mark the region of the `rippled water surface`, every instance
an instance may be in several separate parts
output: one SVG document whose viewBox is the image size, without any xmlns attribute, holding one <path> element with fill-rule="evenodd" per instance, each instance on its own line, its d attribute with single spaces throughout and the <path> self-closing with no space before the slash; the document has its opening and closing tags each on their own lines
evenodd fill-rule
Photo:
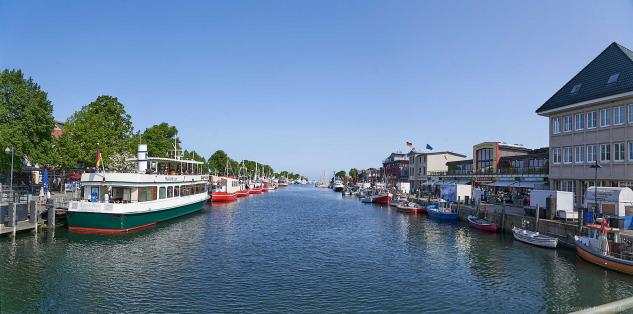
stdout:
<svg viewBox="0 0 633 314">
<path fill-rule="evenodd" d="M 118 236 L 100 236 L 69 233 L 64 229 L 57 229 L 54 234 L 20 235 L 14 240 L 0 237 L 0 312 L 172 312 L 440 312 L 528 312 L 566 312 L 619 299 L 633 295 L 633 278 L 601 269 L 578 259 L 573 251 L 540 249 L 513 241 L 510 236 L 481 233 L 463 224 L 441 224 L 421 216 L 404 215 L 391 208 L 365 204 L 331 191 L 302 186 L 291 187 L 259 196 L 251 196 L 233 204 L 209 207 L 199 213 L 135 233 Z"/>
</svg>

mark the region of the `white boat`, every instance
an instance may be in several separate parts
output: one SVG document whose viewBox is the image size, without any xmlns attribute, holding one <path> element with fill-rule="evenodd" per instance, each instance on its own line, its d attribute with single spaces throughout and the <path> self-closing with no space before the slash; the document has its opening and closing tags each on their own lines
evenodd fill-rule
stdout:
<svg viewBox="0 0 633 314">
<path fill-rule="evenodd" d="M 548 248 L 556 248 L 558 240 L 557 238 L 552 237 L 540 234 L 539 232 L 529 231 L 528 230 L 516 227 L 513 227 L 512 230 L 514 238 L 519 241 L 541 247 Z"/>
<path fill-rule="evenodd" d="M 333 187 L 334 191 L 338 192 L 342 192 L 344 189 L 344 185 L 342 181 L 337 179 L 337 180 L 334 181 Z"/>
<path fill-rule="evenodd" d="M 105 173 L 84 173 L 81 177 L 82 188 L 80 201 L 70 201 L 67 213 L 67 221 L 70 231 L 106 233 L 124 232 L 154 225 L 159 222 L 185 215 L 202 209 L 205 202 L 209 199 L 208 190 L 209 175 L 199 175 L 202 162 L 191 160 L 182 160 L 175 150 L 175 158 L 152 158 L 147 156 L 147 145 L 141 144 L 138 151 L 138 158 L 128 160 L 138 162 L 138 171 L 134 173 Z"/>
</svg>

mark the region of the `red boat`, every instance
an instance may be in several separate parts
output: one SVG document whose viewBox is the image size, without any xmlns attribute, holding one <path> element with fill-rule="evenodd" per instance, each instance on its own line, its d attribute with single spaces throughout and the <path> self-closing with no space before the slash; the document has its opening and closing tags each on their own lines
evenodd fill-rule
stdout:
<svg viewBox="0 0 633 314">
<path fill-rule="evenodd" d="M 262 189 L 260 188 L 253 188 L 249 190 L 249 194 L 262 194 Z"/>
<path fill-rule="evenodd" d="M 419 213 L 421 208 L 416 204 L 405 203 L 403 204 L 398 204 L 396 207 L 399 212 L 415 214 Z"/>
<path fill-rule="evenodd" d="M 243 190 L 240 190 L 235 193 L 236 197 L 241 198 L 241 197 L 245 197 L 249 195 L 249 190 L 247 189 Z"/>
<path fill-rule="evenodd" d="M 237 200 L 237 196 L 236 193 L 220 192 L 212 192 L 211 198 L 212 202 L 232 202 Z"/>
<path fill-rule="evenodd" d="M 374 203 L 382 204 L 386 204 L 388 205 L 391 201 L 392 196 L 391 195 L 390 193 L 386 193 L 388 194 L 383 194 L 371 196 L 373 204 Z"/>
<path fill-rule="evenodd" d="M 261 189 L 262 193 L 263 191 L 264 193 L 269 191 L 269 188 L 267 187 L 262 187 Z"/>
<path fill-rule="evenodd" d="M 481 219 L 475 216 L 471 215 L 470 214 L 467 218 L 468 221 L 470 226 L 477 229 L 485 231 L 496 232 L 498 231 L 498 225 L 491 223 L 485 219 Z"/>
</svg>

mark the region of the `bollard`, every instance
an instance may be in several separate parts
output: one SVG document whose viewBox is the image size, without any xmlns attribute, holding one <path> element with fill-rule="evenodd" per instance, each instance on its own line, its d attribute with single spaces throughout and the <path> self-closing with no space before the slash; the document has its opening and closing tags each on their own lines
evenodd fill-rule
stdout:
<svg viewBox="0 0 633 314">
<path fill-rule="evenodd" d="M 51 228 L 51 229 L 55 227 L 55 210 L 53 204 L 47 200 L 46 206 L 47 210 L 47 227 Z"/>
</svg>

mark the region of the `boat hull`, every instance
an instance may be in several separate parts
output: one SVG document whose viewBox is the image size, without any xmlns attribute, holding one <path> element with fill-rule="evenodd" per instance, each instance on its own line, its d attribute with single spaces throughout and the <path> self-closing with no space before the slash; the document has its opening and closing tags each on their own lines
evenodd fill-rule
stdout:
<svg viewBox="0 0 633 314">
<path fill-rule="evenodd" d="M 198 211 L 203 208 L 205 201 L 194 203 L 177 207 L 155 211 L 127 214 L 96 213 L 94 212 L 81 212 L 67 211 L 67 222 L 69 230 L 74 232 L 93 233 L 119 233 L 128 232 L 153 226 L 160 222 L 172 219 Z"/>
<path fill-rule="evenodd" d="M 473 216 L 470 216 L 467 218 L 470 226 L 476 229 L 483 230 L 481 231 L 497 232 L 499 227 L 495 224 L 489 223 L 480 223 L 477 218 Z"/>
<path fill-rule="evenodd" d="M 245 197 L 249 195 L 249 190 L 240 190 L 235 193 L 236 197 L 241 198 L 241 197 Z"/>
<path fill-rule="evenodd" d="M 604 268 L 624 273 L 626 274 L 633 275 L 633 263 L 624 261 L 618 261 L 618 259 L 600 254 L 591 250 L 577 240 L 576 243 L 576 250 L 578 255 L 584 260 L 591 263 Z"/>
<path fill-rule="evenodd" d="M 396 207 L 398 212 L 408 213 L 413 214 L 417 214 L 419 209 L 420 208 L 415 207 L 397 206 Z"/>
<path fill-rule="evenodd" d="M 260 189 L 250 189 L 249 192 L 249 194 L 262 194 L 262 190 Z"/>
<path fill-rule="evenodd" d="M 211 197 L 211 201 L 214 202 L 232 202 L 237 200 L 237 196 L 235 193 L 219 192 L 214 192 Z"/>
<path fill-rule="evenodd" d="M 446 221 L 456 221 L 458 217 L 457 213 L 452 213 L 438 211 L 434 210 L 427 210 L 427 212 L 428 216 L 434 219 Z"/>
<path fill-rule="evenodd" d="M 522 229 L 515 228 L 512 229 L 514 238 L 519 241 L 528 244 L 545 248 L 556 248 L 557 244 L 557 239 L 555 238 L 540 236 L 542 237 L 531 237 L 527 234 L 523 234 Z"/>
<path fill-rule="evenodd" d="M 389 195 L 384 195 L 382 196 L 378 196 L 372 197 L 373 203 L 384 204 L 389 204 L 391 201 L 391 196 Z"/>
</svg>

